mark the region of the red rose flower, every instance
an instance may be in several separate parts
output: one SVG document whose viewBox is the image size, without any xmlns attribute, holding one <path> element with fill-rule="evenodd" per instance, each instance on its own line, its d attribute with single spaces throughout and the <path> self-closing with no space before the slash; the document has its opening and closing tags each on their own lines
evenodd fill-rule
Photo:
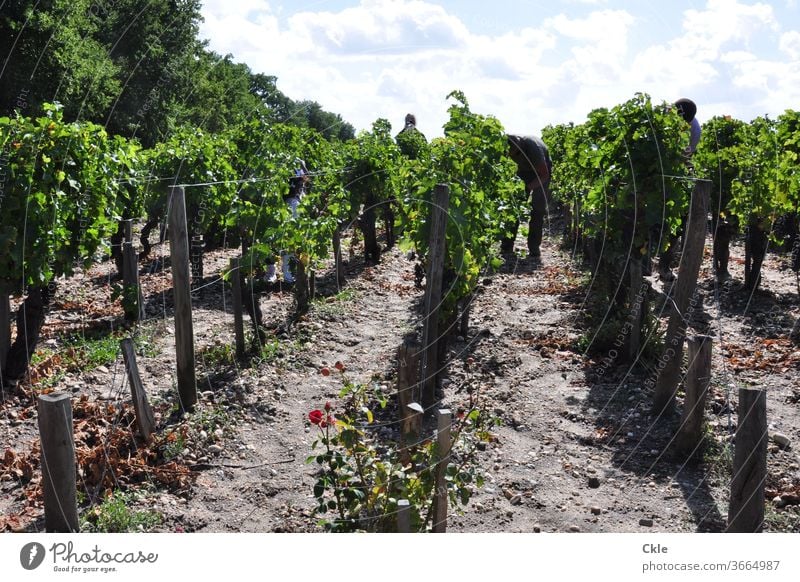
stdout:
<svg viewBox="0 0 800 582">
<path fill-rule="evenodd" d="M 330 412 L 332 409 L 332 405 L 330 402 L 326 402 L 324 408 L 326 412 Z"/>
<path fill-rule="evenodd" d="M 335 364 L 335 368 L 341 372 L 344 372 L 346 369 L 345 365 L 340 361 L 337 361 Z"/>
<path fill-rule="evenodd" d="M 323 421 L 324 413 L 320 410 L 312 410 L 308 416 L 310 422 L 315 425 L 319 425 Z"/>
<path fill-rule="evenodd" d="M 333 427 L 335 424 L 335 419 L 333 415 L 332 414 L 328 414 L 319 424 L 320 428 Z"/>
</svg>

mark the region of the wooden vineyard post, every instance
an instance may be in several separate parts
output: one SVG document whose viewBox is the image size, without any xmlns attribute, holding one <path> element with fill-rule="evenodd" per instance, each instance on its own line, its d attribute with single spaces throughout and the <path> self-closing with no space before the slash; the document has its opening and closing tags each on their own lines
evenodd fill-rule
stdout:
<svg viewBox="0 0 800 582">
<path fill-rule="evenodd" d="M 133 242 L 133 229 L 132 231 L 133 219 L 122 219 L 121 222 L 123 233 L 123 242 Z"/>
<path fill-rule="evenodd" d="M 429 250 L 427 259 L 426 288 L 424 300 L 424 320 L 422 373 L 423 377 L 423 389 L 422 400 L 426 411 L 434 405 L 439 363 L 438 358 L 438 345 L 440 340 L 439 327 L 439 318 L 446 251 L 446 235 L 447 215 L 449 204 L 449 186 L 445 184 L 436 184 L 431 211 L 431 225 Z"/>
<path fill-rule="evenodd" d="M 691 198 L 689 217 L 687 222 L 677 280 L 674 286 L 674 303 L 667 329 L 664 352 L 658 364 L 660 371 L 655 390 L 653 404 L 653 412 L 657 417 L 674 413 L 675 399 L 680 377 L 684 342 L 688 319 L 691 314 L 690 301 L 695 292 L 700 267 L 703 257 L 703 252 L 707 227 L 707 212 L 711 183 L 707 180 L 697 180 Z"/>
<path fill-rule="evenodd" d="M 411 533 L 411 524 L 410 520 L 411 516 L 410 507 L 410 502 L 406 499 L 400 499 L 397 503 L 398 510 L 397 508 L 398 533 Z"/>
<path fill-rule="evenodd" d="M 641 350 L 641 329 L 646 297 L 646 291 L 643 286 L 642 262 L 637 255 L 630 258 L 629 269 L 629 275 L 628 304 L 630 307 L 630 331 L 627 338 L 626 351 L 627 360 L 631 365 L 636 361 Z"/>
<path fill-rule="evenodd" d="M 4 380 L 2 376 L 5 368 L 7 357 L 11 344 L 11 316 L 10 297 L 5 289 L 0 288 L 0 387 L 4 387 Z"/>
<path fill-rule="evenodd" d="M 407 338 L 398 350 L 398 382 L 397 387 L 401 434 L 401 446 L 400 455 L 403 462 L 410 462 L 410 457 L 408 449 L 409 445 L 417 443 L 421 432 L 421 423 L 422 417 L 421 408 L 416 397 L 418 392 L 419 380 L 419 345 L 412 338 Z"/>
<path fill-rule="evenodd" d="M 190 256 L 191 274 L 192 285 L 195 295 L 202 295 L 202 288 L 204 275 L 203 266 L 203 256 L 205 243 L 202 235 L 193 235 L 191 238 L 191 252 Z"/>
<path fill-rule="evenodd" d="M 699 448 L 702 441 L 705 404 L 711 375 L 712 337 L 705 335 L 697 335 L 688 340 L 688 354 L 689 362 L 685 384 L 685 398 L 682 416 L 675 443 L 677 450 L 684 454 L 693 455 Z"/>
<path fill-rule="evenodd" d="M 155 419 L 140 377 L 136 361 L 134 346 L 132 339 L 126 337 L 120 343 L 127 374 L 131 389 L 131 394 L 137 422 L 137 426 L 140 434 L 145 441 L 149 441 L 155 429 Z"/>
<path fill-rule="evenodd" d="M 342 259 L 341 242 L 341 231 L 338 227 L 333 234 L 333 242 L 332 240 L 335 263 L 335 268 L 337 285 L 341 286 L 345 284 L 346 280 L 343 261 Z"/>
<path fill-rule="evenodd" d="M 123 265 L 123 307 L 125 311 L 125 319 L 129 321 L 141 321 L 144 317 L 144 304 L 142 292 L 139 282 L 138 259 L 132 242 L 126 241 L 122 243 Z"/>
<path fill-rule="evenodd" d="M 45 528 L 47 532 L 67 533 L 79 531 L 77 504 L 77 477 L 71 400 L 69 395 L 64 393 L 51 393 L 38 396 L 38 426 L 41 442 L 41 454 L 42 480 L 45 515 Z"/>
<path fill-rule="evenodd" d="M 735 435 L 735 444 L 733 470 L 729 507 L 727 532 L 738 533 L 757 533 L 762 531 L 765 514 L 765 489 L 767 473 L 767 449 L 768 433 L 766 391 L 762 389 L 741 388 L 739 392 L 738 423 Z"/>
<path fill-rule="evenodd" d="M 170 200 L 169 211 L 170 247 L 175 309 L 175 326 L 176 358 L 178 381 L 178 388 L 182 411 L 192 410 L 197 401 L 191 297 L 189 248 L 184 189 L 180 187 L 170 187 L 169 200 Z"/>
<path fill-rule="evenodd" d="M 445 477 L 450 455 L 451 443 L 451 433 L 452 417 L 449 409 L 440 409 L 438 413 L 437 452 L 437 464 L 435 470 L 435 491 L 433 501 L 433 524 L 432 529 L 433 533 L 445 533 L 447 524 L 448 495 Z"/>
<path fill-rule="evenodd" d="M 230 258 L 230 269 L 232 296 L 232 301 L 234 320 L 236 354 L 237 358 L 243 358 L 245 351 L 245 345 L 243 315 L 242 288 L 241 281 L 240 258 Z"/>
</svg>

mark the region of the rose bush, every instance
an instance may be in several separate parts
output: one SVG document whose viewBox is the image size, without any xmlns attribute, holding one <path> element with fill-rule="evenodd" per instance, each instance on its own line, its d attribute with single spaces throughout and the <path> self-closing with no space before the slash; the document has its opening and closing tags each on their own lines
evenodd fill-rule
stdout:
<svg viewBox="0 0 800 582">
<path fill-rule="evenodd" d="M 321 451 L 307 458 L 307 463 L 319 465 L 313 492 L 317 502 L 315 513 L 321 517 L 319 525 L 327 531 L 340 532 L 368 531 L 374 533 L 396 531 L 397 500 L 406 499 L 410 502 L 412 531 L 425 531 L 432 526 L 432 503 L 435 491 L 435 472 L 438 458 L 434 439 L 427 438 L 403 448 L 398 441 L 379 437 L 386 432 L 387 423 L 376 422 L 373 409 L 386 409 L 388 401 L 378 385 L 352 384 L 340 369 L 344 385 L 339 396 L 346 400 L 334 419 L 332 403 L 326 402 L 323 410 L 311 410 L 309 420 L 318 427 L 318 436 L 311 447 Z M 497 422 L 477 407 L 478 397 L 472 394 L 469 409 L 459 409 L 453 422 L 450 461 L 444 478 L 451 507 L 458 508 L 467 505 L 474 489 L 483 485 L 483 477 L 477 463 L 477 444 L 492 439 L 489 429 Z"/>
</svg>

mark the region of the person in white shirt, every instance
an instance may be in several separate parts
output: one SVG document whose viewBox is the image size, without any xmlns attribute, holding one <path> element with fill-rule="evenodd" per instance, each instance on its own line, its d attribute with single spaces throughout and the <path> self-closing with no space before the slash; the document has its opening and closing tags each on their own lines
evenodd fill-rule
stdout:
<svg viewBox="0 0 800 582">
<path fill-rule="evenodd" d="M 289 181 L 289 191 L 284 197 L 284 202 L 286 202 L 291 212 L 293 217 L 297 217 L 297 210 L 301 197 L 305 194 L 309 178 L 307 169 L 305 163 L 302 159 L 297 158 L 295 161 L 296 167 Z M 296 281 L 290 269 L 290 261 L 291 257 L 288 252 L 282 251 L 281 253 L 283 281 L 287 284 L 291 284 Z M 265 278 L 268 283 L 275 283 L 277 279 L 275 264 L 273 263 L 268 265 Z"/>
</svg>

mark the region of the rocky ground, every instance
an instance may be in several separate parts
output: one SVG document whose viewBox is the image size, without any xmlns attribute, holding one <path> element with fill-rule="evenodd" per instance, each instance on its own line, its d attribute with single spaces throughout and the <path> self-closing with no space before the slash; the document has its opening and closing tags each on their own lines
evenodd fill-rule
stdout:
<svg viewBox="0 0 800 582">
<path fill-rule="evenodd" d="M 721 531 L 726 521 L 730 474 L 731 437 L 735 429 L 738 386 L 753 385 L 767 388 L 770 431 L 767 531 L 800 531 L 800 426 L 799 345 L 788 337 L 800 316 L 798 288 L 785 256 L 769 255 L 761 290 L 750 297 L 741 290 L 743 247 L 733 245 L 732 282 L 717 288 L 705 260 L 700 285 L 708 330 L 715 338 L 706 452 L 697 463 L 675 454 L 669 446 L 677 420 L 655 422 L 649 413 L 651 396 L 645 385 L 647 366 L 606 368 L 603 353 L 591 353 L 585 323 L 588 276 L 554 236 L 546 240 L 541 261 L 509 256 L 499 272 L 485 276 L 472 305 L 470 329 L 452 344 L 443 405 L 456 409 L 466 404 L 468 386 L 479 390 L 484 407 L 500 420 L 491 443 L 477 457 L 487 480 L 460 515 L 450 515 L 448 532 L 676 532 Z M 304 463 L 316 434 L 307 421 L 308 411 L 336 398 L 342 383 L 338 375 L 322 376 L 319 369 L 341 360 L 355 382 L 375 381 L 390 393 L 395 387 L 397 349 L 406 333 L 417 329 L 422 291 L 414 285 L 414 262 L 395 249 L 377 266 L 366 266 L 355 256 L 348 263 L 348 284 L 339 290 L 325 269 L 320 274 L 320 295 L 308 315 L 286 333 L 284 325 L 291 308 L 291 295 L 279 289 L 267 290 L 260 299 L 270 333 L 256 356 L 243 363 L 232 357 L 233 332 L 230 297 L 217 277 L 232 252 L 217 251 L 207 254 L 205 287 L 193 304 L 200 406 L 188 423 L 176 412 L 174 338 L 169 270 L 158 271 L 159 257 L 142 268 L 148 318 L 135 331 L 139 367 L 160 427 L 156 448 L 167 452 L 172 464 L 153 470 L 136 465 L 140 453 L 130 446 L 130 417 L 123 409 L 128 391 L 120 354 L 101 364 L 74 365 L 76 347 L 65 344 L 67 334 L 122 337 L 121 312 L 107 284 L 114 269 L 108 262 L 60 284 L 30 380 L 4 392 L 0 410 L 0 530 L 27 531 L 42 529 L 34 394 L 44 389 L 66 390 L 75 396 L 82 478 L 79 496 L 84 504 L 115 484 L 140 492 L 128 503 L 163 515 L 161 521 L 146 528 L 157 531 L 258 532 L 319 531 L 313 511 L 314 468 Z M 653 277 L 653 299 L 657 306 L 664 286 Z M 113 468 L 98 476 L 104 457 Z"/>
</svg>

